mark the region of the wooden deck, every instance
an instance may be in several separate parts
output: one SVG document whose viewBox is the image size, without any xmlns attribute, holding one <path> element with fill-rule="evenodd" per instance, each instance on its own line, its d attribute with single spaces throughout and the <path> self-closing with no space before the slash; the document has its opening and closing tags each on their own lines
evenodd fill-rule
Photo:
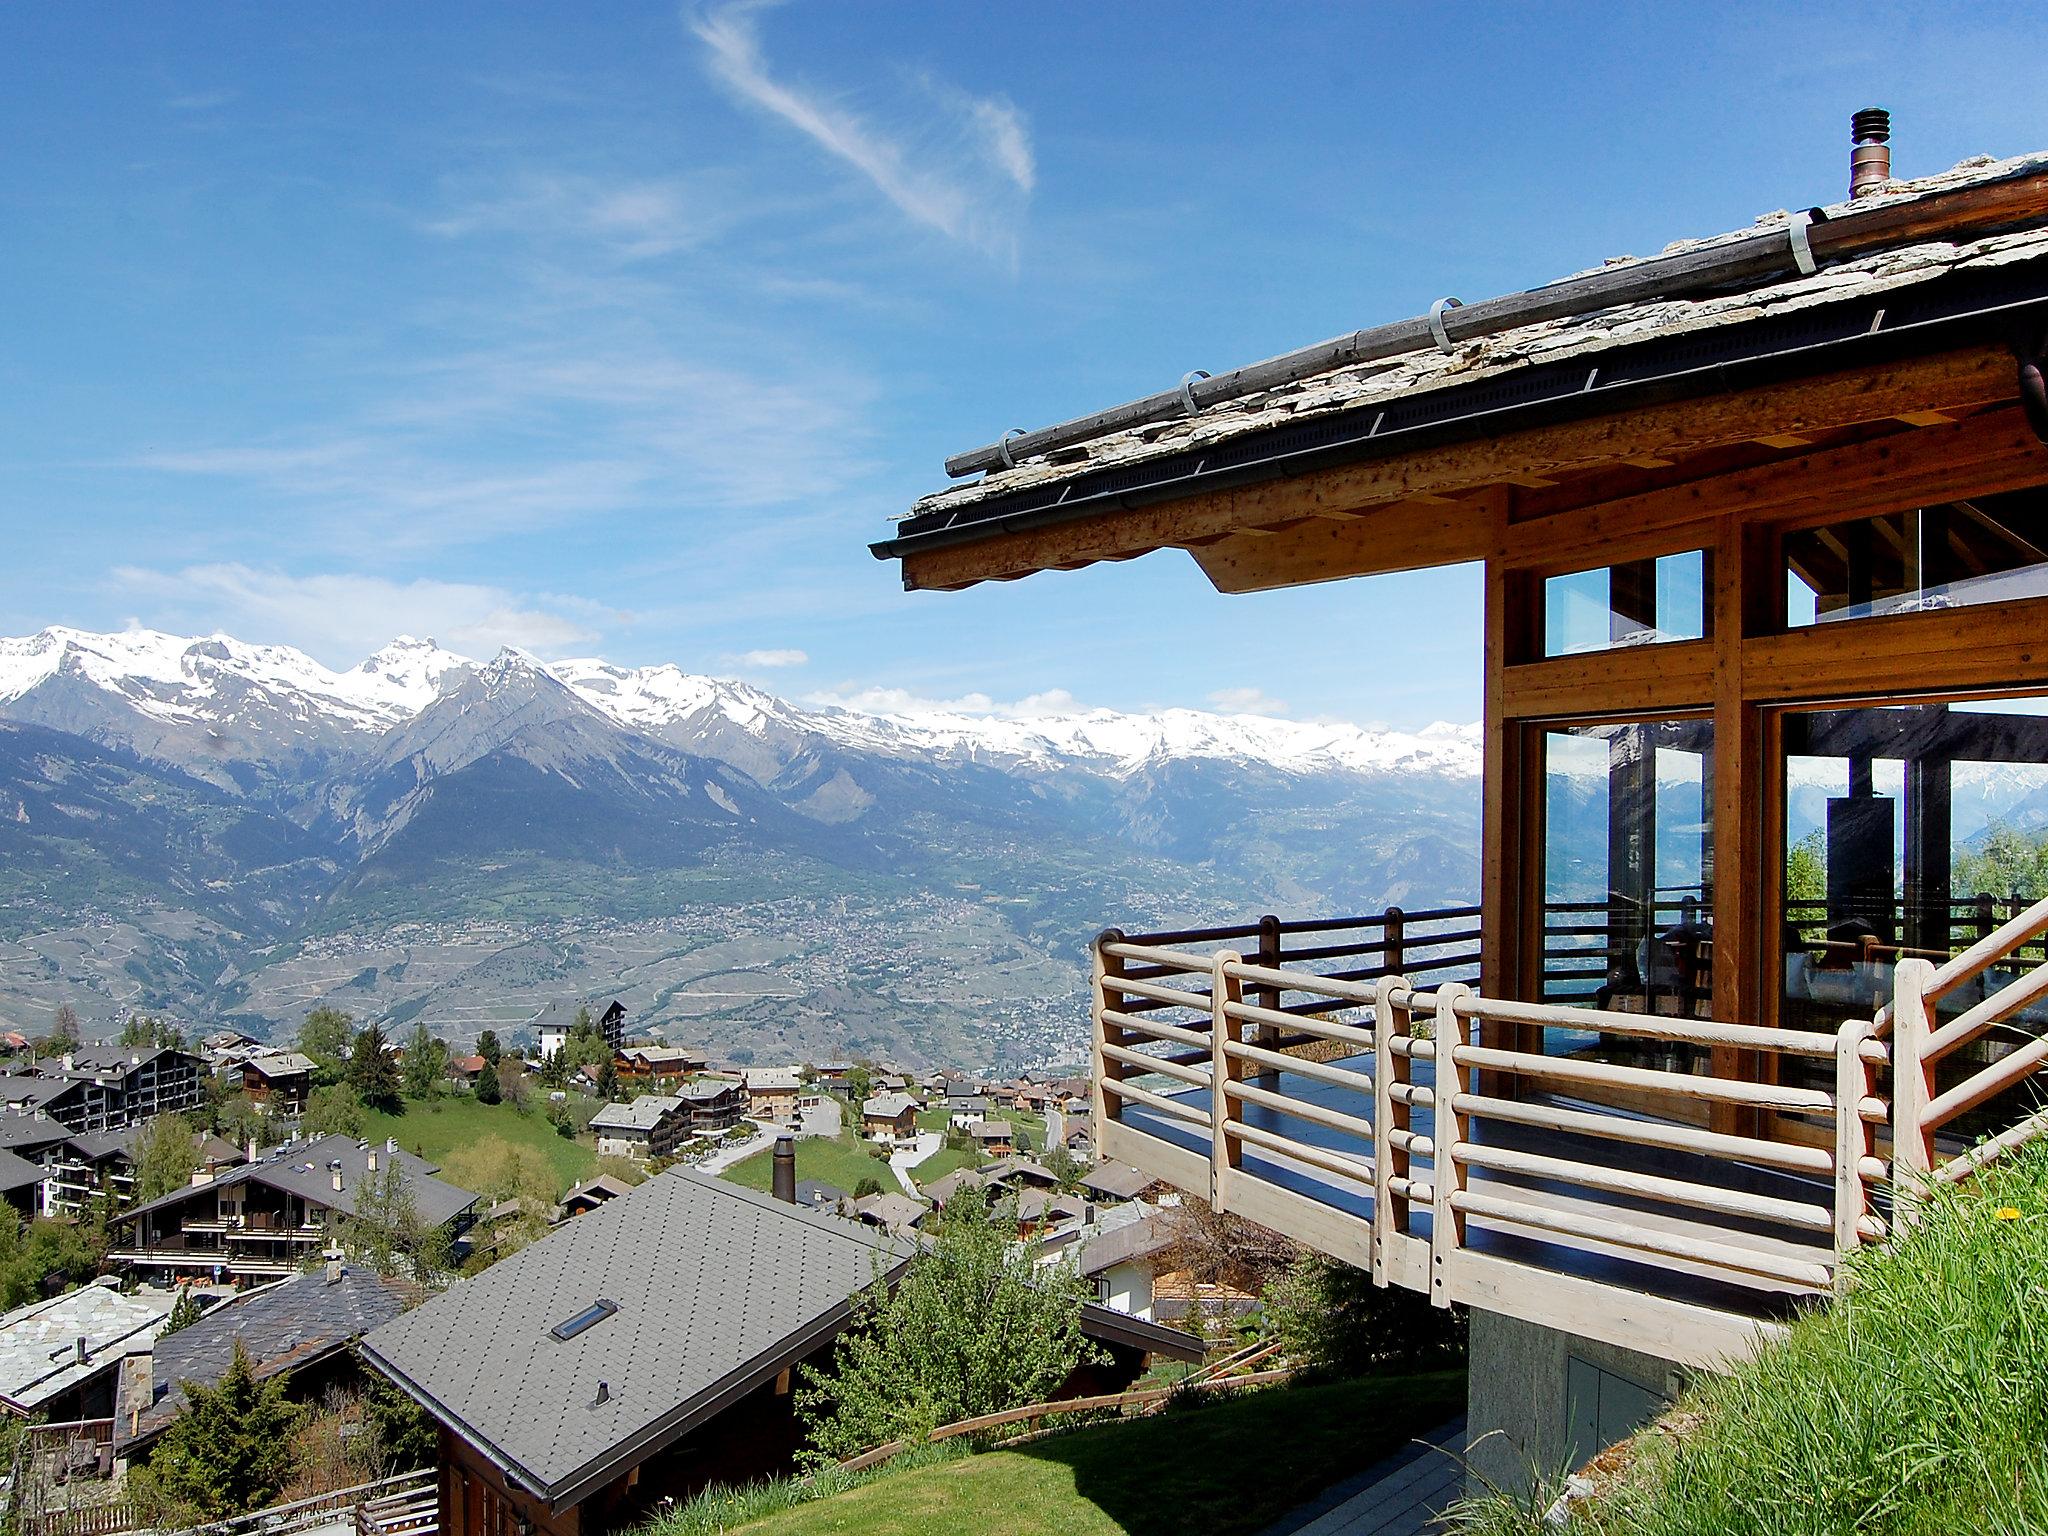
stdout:
<svg viewBox="0 0 2048 1536">
<path fill-rule="evenodd" d="M 1832 1295 L 1845 1256 L 1908 1217 L 1927 1182 L 1967 1178 L 1982 1161 L 2048 1129 L 2048 1111 L 2017 1115 L 1984 1145 L 1966 1151 L 1939 1138 L 1959 1116 L 2008 1095 L 2048 1059 L 2048 1039 L 2020 1047 L 1937 1091 L 1936 1066 L 2048 992 L 2048 964 L 2036 964 L 1936 1026 L 1937 1005 L 2048 932 L 2045 901 L 1938 967 L 1923 959 L 1901 963 L 1895 1000 L 1873 1018 L 1844 1020 L 1833 1031 L 1783 1030 L 1484 998 L 1462 982 L 1315 969 L 1385 942 L 1305 945 L 1273 965 L 1180 933 L 1163 944 L 1106 935 L 1097 944 L 1095 1023 L 1096 1092 L 1102 1151 L 1394 1284 L 1705 1367 L 1747 1352 L 1797 1310 Z M 1667 1046 L 1646 1065 L 1502 1048 L 1503 1025 Z M 1722 1079 L 1693 1068 L 1731 1045 L 1774 1059 L 1762 1078 Z M 1742 1132 L 1703 1128 L 1709 1104 L 1739 1109 Z"/>
</svg>

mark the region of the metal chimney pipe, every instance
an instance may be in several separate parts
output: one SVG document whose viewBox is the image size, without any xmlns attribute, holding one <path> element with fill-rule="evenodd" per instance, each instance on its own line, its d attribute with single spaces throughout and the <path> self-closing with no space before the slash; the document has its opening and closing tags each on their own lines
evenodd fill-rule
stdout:
<svg viewBox="0 0 2048 1536">
<path fill-rule="evenodd" d="M 792 1204 L 796 1203 L 796 1180 L 795 1141 L 793 1136 L 784 1134 L 778 1136 L 773 1153 L 771 1191 L 773 1198 Z"/>
<path fill-rule="evenodd" d="M 1889 113 L 1885 109 L 1872 107 L 1859 110 L 1852 115 L 1852 149 L 1850 165 L 1850 197 L 1854 199 L 1881 189 L 1891 178 L 1891 156 L 1888 143 L 1891 131 Z"/>
</svg>

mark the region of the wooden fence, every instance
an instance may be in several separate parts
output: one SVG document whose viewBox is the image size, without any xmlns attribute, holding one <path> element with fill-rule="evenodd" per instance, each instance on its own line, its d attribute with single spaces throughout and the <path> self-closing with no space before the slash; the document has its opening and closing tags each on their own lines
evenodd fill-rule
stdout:
<svg viewBox="0 0 2048 1536">
<path fill-rule="evenodd" d="M 1464 982 L 1317 969 L 1325 948 L 1302 945 L 1275 965 L 1214 944 L 1246 929 L 1097 940 L 1094 1009 L 1095 1090 L 1105 1152 L 1438 1302 L 1495 1300 L 1498 1287 L 1547 1279 L 1525 1262 L 1508 1269 L 1468 1241 L 1468 1226 L 1763 1292 L 1827 1293 L 1847 1253 L 1886 1234 L 1885 1209 L 1907 1214 L 1928 1182 L 1963 1179 L 1990 1158 L 2048 1131 L 2048 1110 L 2017 1116 L 1973 1150 L 1942 1157 L 1935 1135 L 2048 1065 L 2048 1031 L 2018 1030 L 2019 1043 L 1958 1081 L 1937 1081 L 1942 1060 L 2048 999 L 2048 962 L 2034 962 L 2048 919 L 2044 901 L 2001 924 L 1943 965 L 1909 957 L 1896 965 L 1894 1001 L 1873 1018 L 1844 1020 L 1833 1031 L 1766 1029 L 1708 1020 L 1487 998 Z M 1631 1064 L 1506 1046 L 1553 1028 L 1679 1048 Z M 1684 1305 L 1643 1326 L 1644 1338 L 1677 1322 L 1693 1329 L 1683 1352 L 1704 1361 L 1755 1335 L 1755 1323 Z M 1598 1292 L 1563 1282 L 1587 1266 L 1560 1260 L 1548 1301 L 1502 1308 L 1567 1323 L 1600 1304 Z M 1735 1106 L 1749 1125 L 1797 1123 L 1796 1137 L 1702 1128 L 1701 1105 Z M 1738 1052 L 1763 1070 L 1722 1077 L 1694 1068 Z M 1934 1024 L 1944 998 L 1953 1016 Z"/>
</svg>

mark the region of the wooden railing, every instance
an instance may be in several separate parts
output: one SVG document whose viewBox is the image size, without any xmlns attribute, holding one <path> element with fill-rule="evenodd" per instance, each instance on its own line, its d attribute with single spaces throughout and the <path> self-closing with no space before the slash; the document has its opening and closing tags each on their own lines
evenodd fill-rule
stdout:
<svg viewBox="0 0 2048 1536">
<path fill-rule="evenodd" d="M 1937 1133 L 2048 1065 L 2048 1033 L 2036 1034 L 1958 1082 L 1936 1082 L 1942 1060 L 2048 997 L 2048 962 L 2028 963 L 2048 927 L 2048 901 L 2001 925 L 1942 966 L 1911 958 L 1897 965 L 1894 1002 L 1871 1019 L 1847 1019 L 1831 1031 L 1781 1029 L 1482 997 L 1467 982 L 1315 969 L 1323 945 L 1298 945 L 1275 965 L 1214 944 L 1246 929 L 1098 939 L 1093 1013 L 1096 1096 L 1104 1152 L 1442 1303 L 1493 1299 L 1521 1273 L 1602 1274 L 1586 1257 L 1683 1275 L 1668 1313 L 1644 1338 L 1717 1307 L 1760 1318 L 1720 1299 L 1731 1293 L 1824 1294 L 1835 1285 L 1844 1256 L 1909 1215 L 1930 1182 L 1963 1179 L 1989 1159 L 2048 1131 L 2048 1110 L 2019 1114 L 1972 1150 L 1938 1149 Z M 1551 1028 L 1661 1047 L 1629 1062 L 1523 1048 Z M 1742 1332 L 1704 1325 L 1694 1356 L 1723 1352 Z M 1703 1106 L 1735 1106 L 1743 1132 L 1703 1128 Z M 1717 1052 L 1750 1065 L 1739 1079 L 1699 1071 Z M 1942 1000 L 1969 999 L 1981 977 L 1987 994 L 1936 1025 Z"/>
</svg>

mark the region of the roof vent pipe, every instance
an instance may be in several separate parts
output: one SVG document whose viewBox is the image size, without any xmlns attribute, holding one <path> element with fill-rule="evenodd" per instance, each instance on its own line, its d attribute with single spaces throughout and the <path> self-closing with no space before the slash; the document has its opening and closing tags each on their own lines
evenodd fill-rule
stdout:
<svg viewBox="0 0 2048 1536">
<path fill-rule="evenodd" d="M 796 1204 L 795 1140 L 792 1136 L 785 1134 L 778 1136 L 773 1153 L 771 1191 L 774 1198 L 787 1203 Z"/>
<path fill-rule="evenodd" d="M 1873 107 L 1859 110 L 1852 115 L 1852 143 L 1849 196 L 1854 199 L 1882 189 L 1891 179 L 1891 156 L 1888 143 L 1891 132 L 1889 113 L 1885 109 Z"/>
</svg>

